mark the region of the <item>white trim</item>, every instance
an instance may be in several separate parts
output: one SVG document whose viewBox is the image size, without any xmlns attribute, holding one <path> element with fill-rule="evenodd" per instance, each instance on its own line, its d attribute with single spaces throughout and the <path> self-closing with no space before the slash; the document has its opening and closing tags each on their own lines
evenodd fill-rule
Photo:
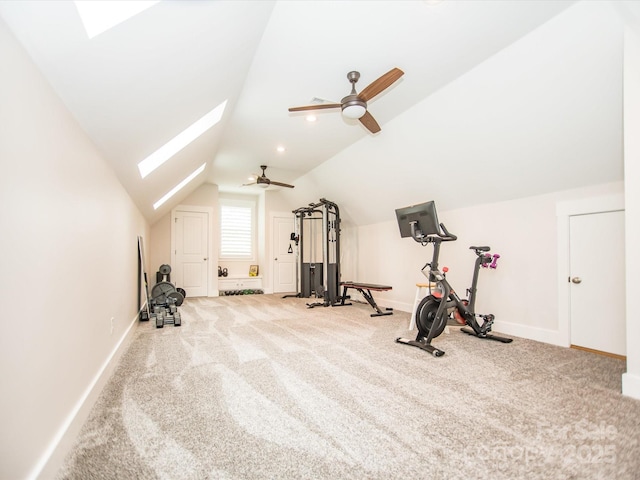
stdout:
<svg viewBox="0 0 640 480">
<path fill-rule="evenodd" d="M 264 288 L 265 294 L 273 293 L 275 284 L 275 273 L 276 269 L 275 267 L 274 236 L 274 224 L 275 218 L 289 218 L 293 220 L 295 225 L 295 218 L 293 212 L 269 212 L 269 233 L 270 239 L 268 239 L 268 258 L 271 258 L 269 275 L 270 283 L 268 290 Z M 298 270 L 298 265 L 296 265 L 296 273 Z M 298 261 L 296 258 L 296 264 Z M 297 284 L 298 279 L 296 279 Z"/>
<path fill-rule="evenodd" d="M 413 305 L 408 303 L 395 300 L 389 299 L 384 298 L 384 294 L 375 297 L 375 301 L 382 310 L 386 308 L 392 308 L 394 312 L 403 312 L 408 313 L 412 311 Z M 352 297 L 355 300 L 363 303 L 369 307 L 369 305 L 365 298 L 358 292 L 352 289 L 348 290 L 348 295 Z M 340 288 L 339 294 L 342 295 L 342 288 Z"/>
<path fill-rule="evenodd" d="M 544 329 L 520 324 L 496 320 L 493 325 L 492 332 L 498 335 L 501 334 L 509 335 L 550 344 L 561 346 L 568 346 L 563 343 L 563 338 L 557 330 Z M 413 305 L 408 303 L 389 299 L 375 299 L 381 308 L 392 307 L 394 312 L 404 312 L 409 313 L 413 309 Z M 357 292 L 350 293 L 354 300 L 366 303 L 366 300 Z"/>
<path fill-rule="evenodd" d="M 565 344 L 564 337 L 560 331 L 540 328 L 526 325 L 496 320 L 492 327 L 492 332 L 498 335 L 502 334 L 519 337 L 527 339 L 564 347 L 569 347 Z"/>
<path fill-rule="evenodd" d="M 133 338 L 134 327 L 139 323 L 139 313 L 137 313 L 133 320 L 84 392 L 62 424 L 51 442 L 32 470 L 27 478 L 31 479 L 55 477 L 65 458 L 73 446 L 81 429 L 89 415 L 100 394 L 110 378 L 122 355 L 128 348 Z"/>
<path fill-rule="evenodd" d="M 622 374 L 622 394 L 631 398 L 640 399 L 640 376 L 632 374 L 627 372 Z"/>
<path fill-rule="evenodd" d="M 175 221 L 176 217 L 176 213 L 180 211 L 200 213 L 207 213 L 208 217 L 208 222 L 207 230 L 208 234 L 207 247 L 207 284 L 207 297 L 218 296 L 217 286 L 213 285 L 213 263 L 217 264 L 217 260 L 214 262 L 212 245 L 214 241 L 213 234 L 214 212 L 213 207 L 186 205 L 177 205 L 171 212 L 171 225 L 170 229 L 171 241 L 171 266 L 176 264 Z"/>
<path fill-rule="evenodd" d="M 570 317 L 569 284 L 566 280 L 570 274 L 569 269 L 569 222 L 571 216 L 625 210 L 624 193 L 615 194 L 570 201 L 560 202 L 556 205 L 557 229 L 557 256 L 558 266 L 557 274 L 558 296 L 558 333 L 559 345 L 569 347 L 571 342 L 570 329 Z"/>
<path fill-rule="evenodd" d="M 245 279 L 249 280 L 254 279 L 263 279 L 262 275 L 253 276 L 237 274 L 238 275 L 229 275 L 225 277 L 221 277 L 220 280 L 229 280 L 240 279 L 245 280 Z"/>
</svg>

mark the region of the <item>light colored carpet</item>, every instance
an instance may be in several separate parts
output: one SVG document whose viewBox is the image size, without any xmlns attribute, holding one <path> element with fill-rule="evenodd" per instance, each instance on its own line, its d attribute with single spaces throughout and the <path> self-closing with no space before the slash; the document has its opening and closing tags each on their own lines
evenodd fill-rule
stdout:
<svg viewBox="0 0 640 480">
<path fill-rule="evenodd" d="M 619 360 L 516 338 L 511 345 L 471 338 L 455 329 L 433 340 L 447 354 L 437 359 L 418 349 L 395 343 L 397 336 L 408 336 L 409 313 L 397 312 L 391 316 L 370 318 L 371 308 L 367 305 L 307 309 L 310 299 L 282 298 L 276 294 L 189 299 L 181 307 L 183 326 L 157 329 L 150 323 L 139 323 L 135 338 L 85 424 L 74 448 L 57 476 L 61 479 L 423 479 L 637 479 L 640 471 L 640 402 L 620 396 L 620 378 L 626 366 Z"/>
</svg>

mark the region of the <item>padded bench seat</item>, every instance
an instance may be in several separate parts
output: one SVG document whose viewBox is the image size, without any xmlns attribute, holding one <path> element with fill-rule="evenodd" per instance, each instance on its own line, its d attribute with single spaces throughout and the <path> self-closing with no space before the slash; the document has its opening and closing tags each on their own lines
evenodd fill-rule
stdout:
<svg viewBox="0 0 640 480">
<path fill-rule="evenodd" d="M 372 291 L 385 291 L 392 290 L 392 286 L 356 282 L 350 281 L 346 281 L 339 284 L 344 288 L 340 300 L 340 305 L 351 305 L 351 303 L 345 303 L 346 300 L 350 298 L 347 294 L 348 289 L 351 288 L 359 291 L 376 312 L 370 315 L 373 317 L 375 316 L 392 315 L 393 313 L 392 308 L 386 308 L 383 311 L 376 303 L 371 292 Z"/>
</svg>

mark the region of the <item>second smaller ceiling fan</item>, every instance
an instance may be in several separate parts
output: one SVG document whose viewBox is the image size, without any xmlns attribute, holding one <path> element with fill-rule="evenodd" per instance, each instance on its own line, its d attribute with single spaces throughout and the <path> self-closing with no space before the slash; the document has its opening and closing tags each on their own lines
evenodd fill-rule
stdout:
<svg viewBox="0 0 640 480">
<path fill-rule="evenodd" d="M 267 188 L 271 185 L 279 186 L 289 188 L 294 188 L 294 186 L 289 184 L 284 183 L 270 180 L 270 179 L 266 177 L 265 171 L 267 166 L 263 165 L 259 167 L 263 170 L 261 175 L 255 175 L 256 178 L 254 182 L 245 184 L 242 185 L 244 186 L 257 185 L 263 188 Z"/>
</svg>

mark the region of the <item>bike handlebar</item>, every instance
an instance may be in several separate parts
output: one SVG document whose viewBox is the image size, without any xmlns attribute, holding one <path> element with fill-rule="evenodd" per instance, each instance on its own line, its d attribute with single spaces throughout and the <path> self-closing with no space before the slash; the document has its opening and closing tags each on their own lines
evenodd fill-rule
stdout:
<svg viewBox="0 0 640 480">
<path fill-rule="evenodd" d="M 457 240 L 457 236 L 453 234 L 448 231 L 443 223 L 440 223 L 440 228 L 444 233 L 444 235 L 440 233 L 435 233 L 424 235 L 417 227 L 417 222 L 411 222 L 411 235 L 414 240 L 424 245 L 428 243 L 447 241 L 453 241 Z"/>
<path fill-rule="evenodd" d="M 443 223 L 439 223 L 441 228 L 445 234 L 445 236 L 438 235 L 440 236 L 440 238 L 444 241 L 453 241 L 457 240 L 457 236 L 453 234 L 448 231 Z"/>
</svg>

